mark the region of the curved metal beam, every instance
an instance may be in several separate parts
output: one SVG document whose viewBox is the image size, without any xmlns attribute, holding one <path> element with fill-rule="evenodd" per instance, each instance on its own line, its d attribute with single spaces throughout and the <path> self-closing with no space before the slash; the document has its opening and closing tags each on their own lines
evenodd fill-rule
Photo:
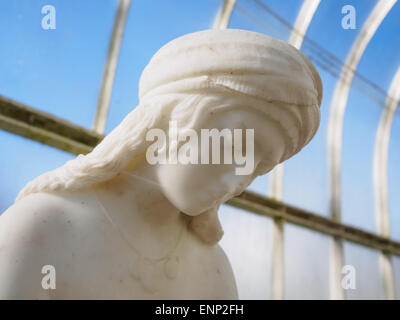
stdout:
<svg viewBox="0 0 400 320">
<path fill-rule="evenodd" d="M 384 110 L 383 111 L 377 131 L 374 153 L 373 172 L 376 223 L 377 233 L 382 236 L 389 238 L 390 234 L 389 204 L 388 197 L 388 169 L 387 169 L 390 134 L 393 121 L 396 110 L 400 101 L 400 67 L 399 67 L 391 83 L 388 93 Z M 384 287 L 385 294 L 387 299 L 395 299 L 394 276 L 391 255 L 382 253 L 379 260 L 381 277 Z"/>
<path fill-rule="evenodd" d="M 389 219 L 388 198 L 388 179 L 387 168 L 390 134 L 394 116 L 400 100 L 400 67 L 399 67 L 391 83 L 388 93 L 384 110 L 383 111 L 377 131 L 374 153 L 373 172 L 375 207 L 377 233 L 388 238 L 390 235 Z"/>
<path fill-rule="evenodd" d="M 340 178 L 341 164 L 342 135 L 344 114 L 346 109 L 347 101 L 355 71 L 362 56 L 369 42 L 375 33 L 377 29 L 397 0 L 380 0 L 374 8 L 368 18 L 353 45 L 346 59 L 332 99 L 330 116 L 328 126 L 328 155 L 329 167 L 330 189 L 330 210 L 332 218 L 339 220 L 341 219 L 341 183 Z"/>
<path fill-rule="evenodd" d="M 300 49 L 303 42 L 304 37 L 307 31 L 313 17 L 320 3 L 320 0 L 304 0 L 301 8 L 297 16 L 295 24 L 288 41 L 289 43 L 298 49 Z"/>
<path fill-rule="evenodd" d="M 106 60 L 102 81 L 97 103 L 97 107 L 93 124 L 93 130 L 99 134 L 103 134 L 105 130 L 109 106 L 118 62 L 120 49 L 131 2 L 131 0 L 119 0 L 117 11 L 115 17 Z"/>
<path fill-rule="evenodd" d="M 229 23 L 234 7 L 236 3 L 236 0 L 224 0 L 224 1 L 220 9 L 214 22 L 213 28 L 216 29 L 225 29 L 228 27 Z"/>
<path fill-rule="evenodd" d="M 330 191 L 330 214 L 332 218 L 337 221 L 341 221 L 341 156 L 343 123 L 348 97 L 355 71 L 362 56 L 369 42 L 382 22 L 397 0 L 380 0 L 375 6 L 364 24 L 347 57 L 342 69 L 332 100 L 329 120 L 328 125 L 328 139 L 327 143 L 328 151 L 328 160 Z M 332 299 L 344 299 L 344 293 L 341 284 L 341 269 L 343 265 L 343 246 L 341 238 L 333 238 L 331 243 L 330 270 L 330 293 Z"/>
</svg>

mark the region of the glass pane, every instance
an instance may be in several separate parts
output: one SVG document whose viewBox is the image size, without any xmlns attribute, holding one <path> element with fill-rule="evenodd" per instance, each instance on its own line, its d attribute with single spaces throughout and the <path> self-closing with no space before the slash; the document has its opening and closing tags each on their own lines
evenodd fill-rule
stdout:
<svg viewBox="0 0 400 320">
<path fill-rule="evenodd" d="M 285 299 L 329 299 L 329 237 L 313 231 L 286 223 L 284 232 L 285 236 L 284 250 L 285 282 Z"/>
<path fill-rule="evenodd" d="M 249 185 L 248 190 L 258 193 L 262 195 L 266 195 L 269 194 L 269 188 L 268 190 L 269 184 L 269 174 L 265 174 L 267 175 L 259 176 Z"/>
<path fill-rule="evenodd" d="M 287 40 L 290 34 L 290 29 L 287 27 L 294 24 L 296 17 L 302 3 L 302 0 L 293 0 L 289 1 L 271 0 L 267 1 L 253 0 L 238 0 L 233 11 L 229 26 L 231 28 L 250 30 L 263 33 L 282 40 Z"/>
<path fill-rule="evenodd" d="M 397 300 L 400 300 L 400 257 L 396 256 L 393 256 L 392 259 L 394 273 L 395 287 L 395 296 Z"/>
<path fill-rule="evenodd" d="M 327 154 L 327 129 L 332 97 L 344 61 L 363 24 L 374 5 L 376 0 L 367 0 L 347 1 L 341 0 L 339 1 L 321 1 L 311 22 L 301 49 L 315 65 L 321 77 L 323 85 L 323 98 L 321 108 L 321 119 L 320 126 L 316 134 L 309 144 L 299 153 L 285 163 L 284 185 L 284 201 L 325 216 L 329 216 L 329 200 Z M 356 7 L 357 30 L 345 29 L 341 28 L 342 7 L 349 4 Z"/>
<path fill-rule="evenodd" d="M 76 0 L 63 1 L 59 0 L 50 1 L 38 0 L 36 1 L 0 1 L 0 10 L 2 16 L 0 23 L 1 32 L 2 47 L 0 51 L 0 94 L 4 95 L 16 100 L 86 127 L 91 127 L 95 112 L 98 94 L 116 7 L 118 1 L 112 0 L 103 1 L 93 0 L 82 1 Z M 42 8 L 50 3 L 55 9 L 55 29 L 42 29 L 42 19 L 47 15 L 41 13 Z"/>
<path fill-rule="evenodd" d="M 356 279 L 356 289 L 350 289 L 345 290 L 346 299 L 384 299 L 383 286 L 380 280 L 379 269 L 379 252 L 373 249 L 346 242 L 344 245 L 344 261 L 345 265 L 349 265 L 354 267 Z"/>
<path fill-rule="evenodd" d="M 395 41 L 398 28 L 398 18 L 400 14 L 400 6 L 396 5 L 389 13 L 378 29 L 363 55 L 357 70 L 361 74 L 372 81 L 381 89 L 376 92 L 371 90 L 365 91 L 356 80 L 352 87 L 345 116 L 343 141 L 343 169 L 342 173 L 343 181 L 343 221 L 373 232 L 376 230 L 375 223 L 373 185 L 373 154 L 375 146 L 376 132 L 386 100 L 386 94 L 397 69 L 400 65 L 400 43 Z M 379 61 L 379 63 L 370 63 L 373 61 Z"/>
<path fill-rule="evenodd" d="M 140 76 L 144 68 L 158 49 L 173 39 L 183 35 L 189 33 L 211 28 L 222 2 L 221 0 L 207 0 L 197 1 L 175 0 L 170 0 L 166 1 L 132 1 L 120 54 L 119 62 L 116 75 L 110 109 L 106 132 L 110 132 L 138 104 L 138 84 Z"/>
<path fill-rule="evenodd" d="M 400 242 L 400 171 L 399 169 L 400 157 L 400 109 L 398 106 L 398 111 L 395 116 L 393 122 L 392 126 L 390 142 L 389 146 L 388 167 L 388 184 L 389 206 L 390 227 L 391 237 Z"/>
<path fill-rule="evenodd" d="M 352 90 L 349 97 L 348 104 L 344 121 L 343 135 L 342 178 L 342 218 L 343 222 L 348 223 L 372 232 L 376 231 L 375 221 L 373 183 L 373 156 L 376 131 L 381 112 L 381 108 L 375 104 L 365 96 L 357 91 Z"/>
<path fill-rule="evenodd" d="M 53 148 L 0 130 L 0 147 L 7 152 L 3 152 L 0 158 L 0 175 L 1 179 L 0 188 L 0 214 L 4 212 L 9 206 L 13 204 L 15 199 L 19 192 L 28 182 L 45 172 L 58 167 L 76 156 Z"/>
<path fill-rule="evenodd" d="M 223 205 L 219 212 L 224 234 L 220 244 L 230 260 L 235 276 L 240 299 L 271 299 L 270 286 L 270 260 L 272 248 L 270 238 L 271 220 L 267 217 L 256 215 L 227 205 Z"/>
</svg>

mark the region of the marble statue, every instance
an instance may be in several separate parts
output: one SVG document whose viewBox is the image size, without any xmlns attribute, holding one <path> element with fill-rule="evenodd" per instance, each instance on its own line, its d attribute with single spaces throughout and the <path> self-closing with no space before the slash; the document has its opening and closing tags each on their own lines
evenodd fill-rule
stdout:
<svg viewBox="0 0 400 320">
<path fill-rule="evenodd" d="M 0 216 L 0 299 L 238 299 L 234 275 L 228 259 L 218 243 L 223 234 L 218 218 L 218 208 L 222 203 L 240 193 L 256 178 L 297 153 L 312 139 L 319 125 L 322 85 L 317 70 L 304 55 L 287 43 L 255 32 L 230 29 L 195 32 L 176 39 L 162 47 L 153 57 L 142 73 L 139 88 L 139 104 L 90 154 L 78 156 L 57 169 L 43 174 L 26 185 L 13 205 Z M 181 132 L 199 132 L 204 129 L 253 130 L 254 140 L 239 139 L 245 151 L 252 150 L 252 165 L 249 173 L 237 174 L 238 163 L 194 163 L 170 162 L 148 163 L 148 150 L 155 142 L 148 139 L 148 134 L 153 128 L 173 136 L 168 129 L 171 121 L 175 122 Z M 158 152 L 172 158 L 173 152 L 165 152 L 167 146 L 157 139 Z M 173 138 L 169 145 L 181 146 L 183 141 Z M 215 148 L 226 151 L 221 144 Z"/>
</svg>

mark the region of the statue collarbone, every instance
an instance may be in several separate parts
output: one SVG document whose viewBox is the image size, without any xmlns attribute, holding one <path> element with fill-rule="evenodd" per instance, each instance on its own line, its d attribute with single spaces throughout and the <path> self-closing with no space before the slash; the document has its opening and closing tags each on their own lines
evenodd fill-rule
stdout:
<svg viewBox="0 0 400 320">
<path fill-rule="evenodd" d="M 158 230 L 157 226 L 167 222 L 165 221 L 173 218 L 166 219 L 162 214 L 166 215 L 171 213 L 162 212 L 154 213 L 158 216 L 148 219 L 149 213 L 145 212 L 137 213 L 142 210 L 146 211 L 146 207 L 141 207 L 131 201 L 132 198 L 127 189 L 128 205 L 131 204 L 133 208 L 128 208 L 127 212 L 128 216 L 121 224 L 114 221 L 116 213 L 114 208 L 113 214 L 109 214 L 108 210 L 101 200 L 95 188 L 94 194 L 102 211 L 121 239 L 130 250 L 131 256 L 133 263 L 131 273 L 135 280 L 139 281 L 144 290 L 150 293 L 156 292 L 159 278 L 164 277 L 172 280 L 176 278 L 178 274 L 180 265 L 180 255 L 179 248 L 184 240 L 187 228 L 187 221 L 183 221 L 180 216 L 175 223 L 179 226 L 177 236 L 172 233 L 176 231 L 175 226 L 171 223 L 169 232 L 172 236 L 167 239 L 162 239 L 157 238 L 157 247 L 162 247 L 163 253 L 158 256 L 152 254 L 155 250 L 153 243 L 149 249 L 149 242 L 153 235 L 157 235 Z M 132 222 L 140 228 L 133 228 L 129 221 L 133 216 L 139 217 Z M 147 232 L 143 231 L 143 225 L 150 226 L 152 230 Z M 121 191 L 116 191 L 117 197 L 121 197 L 124 195 Z M 140 190 L 142 194 L 152 192 L 149 190 Z M 119 200 L 119 208 L 124 207 L 124 203 Z M 139 237 L 132 236 L 135 232 L 139 233 Z M 123 230 L 124 225 L 129 233 Z M 156 196 L 153 191 L 152 198 Z M 142 197 L 140 193 L 137 197 Z M 137 186 L 132 189 L 138 189 Z M 165 230 L 160 231 L 165 233 Z"/>
</svg>

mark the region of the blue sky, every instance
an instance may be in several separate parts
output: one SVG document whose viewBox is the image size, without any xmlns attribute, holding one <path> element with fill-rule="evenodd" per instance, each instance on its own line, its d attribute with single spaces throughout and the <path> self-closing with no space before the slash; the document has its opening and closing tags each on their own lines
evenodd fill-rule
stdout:
<svg viewBox="0 0 400 320">
<path fill-rule="evenodd" d="M 56 115 L 90 129 L 93 120 L 112 24 L 118 0 L 44 0 L 14 0 L 0 2 L 0 38 L 2 45 L 0 49 L 0 94 Z M 132 0 L 115 81 L 106 131 L 111 131 L 138 102 L 137 85 L 141 72 L 153 54 L 168 41 L 187 33 L 210 28 L 222 1 L 218 0 L 189 1 L 185 0 Z M 375 231 L 375 224 L 372 187 L 372 155 L 376 131 L 382 108 L 357 90 L 351 89 L 344 124 L 343 163 L 343 221 L 371 231 Z M 323 215 L 328 215 L 328 194 L 326 154 L 326 127 L 332 95 L 337 79 L 317 66 L 324 84 L 321 127 L 312 142 L 300 153 L 285 164 L 284 201 Z M 57 167 L 75 156 L 5 132 L 0 130 L 0 142 L 3 152 L 0 162 L 0 213 L 11 205 L 19 190 L 29 181 L 41 173 Z M 377 1 L 373 0 L 322 0 L 306 35 L 343 61 L 369 13 Z M 364 53 L 357 70 L 385 90 L 389 88 L 390 82 L 400 64 L 400 3 L 397 3 L 383 22 Z M 238 0 L 229 27 L 258 31 L 285 40 L 289 39 L 289 31 L 251 0 Z M 400 241 L 400 120 L 397 114 L 393 126 L 389 157 L 389 184 L 392 236 Z M 293 25 L 302 0 L 263 0 L 266 4 Z M 346 3 L 356 7 L 357 26 L 356 30 L 344 30 L 341 26 L 341 9 Z M 56 7 L 56 30 L 42 30 L 41 25 L 41 7 L 50 4 Z M 256 180 L 251 189 L 264 194 L 268 192 L 268 176 Z M 302 237 L 295 228 L 287 234 Z M 257 21 L 244 14 L 249 12 Z M 318 238 L 321 243 L 328 240 Z"/>
</svg>

